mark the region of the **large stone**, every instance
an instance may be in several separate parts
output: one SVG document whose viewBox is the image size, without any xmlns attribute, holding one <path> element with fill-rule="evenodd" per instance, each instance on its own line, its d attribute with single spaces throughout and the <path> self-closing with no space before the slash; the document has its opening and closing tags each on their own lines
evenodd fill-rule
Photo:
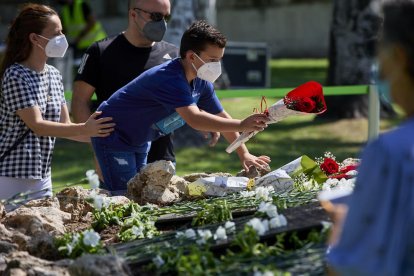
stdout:
<svg viewBox="0 0 414 276">
<path fill-rule="evenodd" d="M 67 268 L 60 263 L 56 263 L 40 259 L 30 255 L 28 252 L 13 252 L 5 257 L 6 261 L 7 267 L 3 275 L 11 275 L 44 276 L 70 276 Z"/>
<path fill-rule="evenodd" d="M 132 275 L 127 265 L 123 259 L 114 255 L 101 255 L 103 256 L 95 255 L 89 255 L 87 254 L 80 257 L 73 262 L 69 267 L 69 271 L 71 276 L 91 276 L 110 275 L 125 276 Z"/>
<path fill-rule="evenodd" d="M 170 204 L 179 201 L 185 193 L 187 181 L 175 175 L 175 168 L 171 161 L 156 161 L 158 162 L 151 163 L 140 170 L 142 171 L 128 182 L 128 195 L 135 201 L 141 204 L 152 203 L 162 205 Z"/>
<path fill-rule="evenodd" d="M 28 208 L 23 206 L 7 214 L 4 220 L 4 225 L 14 228 L 27 235 L 32 236 L 39 234 L 45 231 L 51 234 L 57 235 L 65 233 L 65 228 L 64 223 L 70 222 L 71 216 L 69 213 L 64 212 L 57 208 L 51 207 L 34 207 Z"/>
</svg>

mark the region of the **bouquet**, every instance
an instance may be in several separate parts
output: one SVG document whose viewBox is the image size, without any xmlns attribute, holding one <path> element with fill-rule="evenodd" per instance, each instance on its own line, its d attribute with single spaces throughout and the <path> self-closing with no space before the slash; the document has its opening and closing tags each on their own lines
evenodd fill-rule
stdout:
<svg viewBox="0 0 414 276">
<path fill-rule="evenodd" d="M 292 115 L 307 114 L 320 114 L 326 111 L 326 105 L 323 94 L 322 87 L 320 84 L 314 81 L 311 81 L 303 84 L 289 92 L 285 97 L 274 104 L 263 112 L 270 118 L 269 124 L 276 123 Z M 258 133 L 258 131 L 251 132 L 244 132 L 231 144 L 227 147 L 226 152 L 230 153 L 237 149 L 240 146 Z"/>
</svg>

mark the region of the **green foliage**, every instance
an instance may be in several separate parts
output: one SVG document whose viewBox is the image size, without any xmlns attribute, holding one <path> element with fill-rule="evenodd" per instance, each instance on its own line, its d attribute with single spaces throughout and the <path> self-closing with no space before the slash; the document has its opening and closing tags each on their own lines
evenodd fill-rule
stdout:
<svg viewBox="0 0 414 276">
<path fill-rule="evenodd" d="M 231 210 L 228 205 L 226 200 L 220 200 L 213 203 L 208 204 L 204 204 L 204 205 L 194 218 L 192 222 L 192 226 L 202 226 L 202 225 L 218 223 L 227 221 L 232 220 L 232 215 Z"/>
<path fill-rule="evenodd" d="M 115 207 L 111 204 L 107 207 L 102 208 L 100 211 L 95 209 L 93 213 L 94 220 L 92 224 L 93 230 L 100 231 L 111 225 L 122 225 L 122 219 L 129 216 L 134 213 L 139 212 L 142 208 L 136 203 L 130 202 L 130 203 Z"/>
<path fill-rule="evenodd" d="M 125 242 L 137 239 L 147 238 L 151 238 L 156 235 L 161 234 L 157 230 L 154 224 L 156 220 L 151 216 L 145 213 L 139 212 L 132 213 L 130 218 L 125 219 L 120 232 L 118 236 L 121 241 Z"/>
</svg>

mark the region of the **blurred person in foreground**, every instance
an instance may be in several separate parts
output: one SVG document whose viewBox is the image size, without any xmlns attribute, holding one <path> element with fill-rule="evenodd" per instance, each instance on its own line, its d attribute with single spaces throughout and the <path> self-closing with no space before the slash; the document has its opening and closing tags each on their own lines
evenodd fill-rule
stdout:
<svg viewBox="0 0 414 276">
<path fill-rule="evenodd" d="M 378 48 L 379 70 L 379 79 L 378 86 L 379 92 L 385 95 L 390 94 L 391 99 L 405 112 L 405 119 L 396 130 L 389 131 L 367 145 L 362 154 L 362 161 L 357 179 L 355 190 L 348 201 L 348 207 L 338 240 L 332 242 L 327 256 L 332 274 L 345 275 L 414 275 L 414 137 L 414 1 L 405 0 L 386 3 L 383 7 L 384 17 L 383 33 Z"/>
</svg>

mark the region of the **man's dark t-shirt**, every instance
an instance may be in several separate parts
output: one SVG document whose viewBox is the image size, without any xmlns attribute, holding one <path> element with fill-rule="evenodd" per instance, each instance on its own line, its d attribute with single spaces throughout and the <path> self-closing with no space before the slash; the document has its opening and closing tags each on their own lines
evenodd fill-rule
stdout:
<svg viewBox="0 0 414 276">
<path fill-rule="evenodd" d="M 178 56 L 178 49 L 172 44 L 163 41 L 157 42 L 151 47 L 144 48 L 136 47 L 129 43 L 123 33 L 96 42 L 90 46 L 82 58 L 75 81 L 79 80 L 87 83 L 95 88 L 95 93 L 97 97 L 97 102 L 95 108 L 101 103 L 109 98 L 115 92 L 120 88 L 127 84 L 139 75 L 146 70 Z M 172 142 L 170 135 L 160 138 L 152 143 L 151 149 L 148 155 L 148 163 L 158 160 L 166 160 L 175 161 Z"/>
</svg>

